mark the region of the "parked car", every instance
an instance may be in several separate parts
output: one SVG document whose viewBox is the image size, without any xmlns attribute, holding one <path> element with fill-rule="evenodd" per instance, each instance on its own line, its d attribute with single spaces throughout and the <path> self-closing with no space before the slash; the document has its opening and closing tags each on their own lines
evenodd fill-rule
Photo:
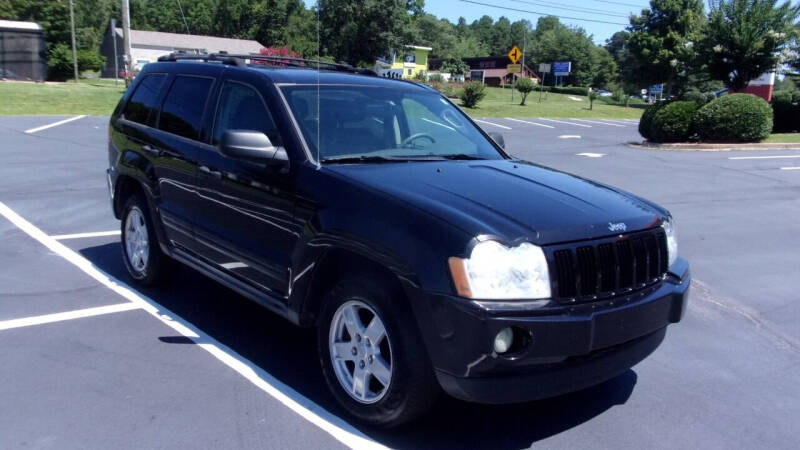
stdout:
<svg viewBox="0 0 800 450">
<path fill-rule="evenodd" d="M 598 95 L 602 97 L 609 97 L 613 96 L 613 93 L 607 90 L 598 90 Z"/>
<path fill-rule="evenodd" d="M 108 182 L 114 216 L 121 220 L 122 259 L 131 277 L 144 285 L 171 280 L 176 261 L 187 265 L 295 323 L 316 330 L 322 372 L 335 399 L 352 416 L 373 425 L 392 426 L 417 418 L 435 402 L 441 390 L 460 399 L 485 403 L 523 402 L 577 390 L 617 376 L 649 355 L 664 340 L 667 324 L 679 322 L 686 308 L 690 276 L 687 262 L 678 257 L 673 218 L 666 209 L 632 194 L 508 155 L 501 135 L 486 133 L 446 98 L 428 86 L 369 75 L 367 71 L 331 64 L 314 71 L 314 61 L 291 61 L 287 67 L 271 66 L 269 57 L 222 55 L 169 56 L 143 67 L 110 118 Z M 245 64 L 258 57 L 260 65 Z"/>
</svg>

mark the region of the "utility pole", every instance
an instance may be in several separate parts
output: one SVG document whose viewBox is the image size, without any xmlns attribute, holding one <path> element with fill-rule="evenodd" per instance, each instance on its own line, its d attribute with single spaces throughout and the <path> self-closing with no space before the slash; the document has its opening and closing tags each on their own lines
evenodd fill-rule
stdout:
<svg viewBox="0 0 800 450">
<path fill-rule="evenodd" d="M 117 44 L 116 25 L 116 19 L 112 18 L 110 22 L 110 33 L 112 37 L 114 56 L 114 69 L 115 85 L 119 84 L 118 83 L 119 69 L 119 64 Z"/>
<path fill-rule="evenodd" d="M 125 62 L 125 72 L 126 76 L 125 78 L 126 86 L 128 85 L 129 75 L 132 71 L 132 67 L 130 35 L 130 17 L 129 0 L 122 0 L 122 10 L 123 32 Z"/>
<path fill-rule="evenodd" d="M 526 41 L 528 29 L 527 24 L 527 19 L 524 23 L 523 42 L 522 57 L 521 76 L 524 77 L 525 75 L 525 59 L 526 45 Z"/>
<path fill-rule="evenodd" d="M 77 54 L 76 47 L 75 30 L 74 15 L 73 0 L 69 0 L 70 21 L 71 31 L 72 57 L 73 55 L 73 65 L 75 82 L 78 83 L 78 75 Z"/>
</svg>

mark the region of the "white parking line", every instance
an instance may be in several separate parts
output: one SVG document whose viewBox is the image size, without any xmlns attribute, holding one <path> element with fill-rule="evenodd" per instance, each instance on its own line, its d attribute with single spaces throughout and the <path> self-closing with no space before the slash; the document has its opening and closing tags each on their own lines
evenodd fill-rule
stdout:
<svg viewBox="0 0 800 450">
<path fill-rule="evenodd" d="M 0 321 L 0 330 L 4 330 L 63 321 L 95 316 L 133 310 L 140 309 L 142 306 L 129 302 L 125 303 L 95 307 L 65 312 L 42 315 L 23 318 Z"/>
<path fill-rule="evenodd" d="M 582 153 L 575 154 L 578 156 L 582 156 L 592 158 L 600 158 L 604 156 L 606 156 L 606 154 L 602 153 L 595 153 L 586 152 Z"/>
<path fill-rule="evenodd" d="M 588 128 L 592 128 L 592 126 L 590 125 L 581 124 L 570 122 L 544 118 L 539 118 L 539 120 L 549 121 L 559 123 L 571 125 Z"/>
<path fill-rule="evenodd" d="M 192 340 L 205 350 L 263 391 L 305 419 L 328 433 L 337 440 L 352 448 L 369 448 L 382 449 L 387 448 L 375 441 L 342 419 L 334 415 L 218 341 L 162 306 L 152 299 L 136 291 L 123 282 L 100 269 L 87 259 L 46 234 L 4 204 L 0 201 L 0 214 L 27 234 L 55 253 L 62 257 L 105 286 L 127 299 L 182 335 Z"/>
<path fill-rule="evenodd" d="M 113 230 L 109 231 L 93 232 L 70 234 L 56 235 L 51 235 L 50 237 L 56 240 L 76 239 L 83 238 L 99 237 L 108 236 L 120 235 L 122 231 L 118 230 Z"/>
<path fill-rule="evenodd" d="M 607 126 L 624 127 L 624 125 L 619 124 L 615 123 L 611 123 L 602 121 L 591 120 L 581 119 L 569 119 L 571 120 L 590 123 L 606 125 Z"/>
<path fill-rule="evenodd" d="M 557 137 L 561 139 L 581 139 L 581 136 L 579 135 L 561 135 Z"/>
<path fill-rule="evenodd" d="M 528 124 L 549 128 L 555 128 L 552 126 L 535 122 L 527 121 L 518 119 L 510 118 L 504 118 L 507 120 L 523 123 Z"/>
<path fill-rule="evenodd" d="M 42 126 L 30 129 L 25 131 L 25 133 L 29 134 L 38 132 L 43 130 L 61 125 L 77 120 L 84 118 L 87 115 L 81 115 L 62 120 L 57 122 Z"/>
<path fill-rule="evenodd" d="M 781 167 L 780 170 L 800 170 L 800 166 L 791 166 L 789 167 Z"/>
<path fill-rule="evenodd" d="M 762 159 L 773 159 L 796 158 L 800 158 L 800 155 L 772 155 L 770 156 L 757 156 L 735 157 L 729 157 L 728 160 L 741 160 Z"/>
<path fill-rule="evenodd" d="M 510 130 L 513 128 L 502 125 L 486 121 L 477 119 L 472 119 L 476 122 L 482 123 L 495 126 L 501 128 L 509 130 Z"/>
</svg>

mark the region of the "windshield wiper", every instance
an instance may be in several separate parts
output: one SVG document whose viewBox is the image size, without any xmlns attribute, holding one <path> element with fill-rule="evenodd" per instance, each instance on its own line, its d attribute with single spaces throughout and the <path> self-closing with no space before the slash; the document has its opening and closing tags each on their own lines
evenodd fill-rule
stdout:
<svg viewBox="0 0 800 450">
<path fill-rule="evenodd" d="M 446 154 L 444 155 L 436 155 L 442 158 L 452 160 L 483 160 L 488 159 L 483 157 L 475 155 L 461 154 Z"/>
<path fill-rule="evenodd" d="M 437 155 L 411 156 L 389 156 L 367 155 L 362 155 L 358 156 L 349 156 L 325 158 L 321 162 L 330 164 L 345 163 L 374 162 L 400 162 L 423 161 L 441 161 L 444 157 Z"/>
</svg>

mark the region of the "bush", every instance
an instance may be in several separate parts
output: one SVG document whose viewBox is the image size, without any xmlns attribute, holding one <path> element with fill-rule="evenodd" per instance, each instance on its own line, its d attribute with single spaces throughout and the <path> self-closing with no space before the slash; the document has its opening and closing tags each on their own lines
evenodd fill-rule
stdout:
<svg viewBox="0 0 800 450">
<path fill-rule="evenodd" d="M 460 96 L 463 106 L 470 108 L 475 108 L 480 101 L 486 96 L 485 86 L 482 82 L 474 81 L 464 85 L 463 90 Z"/>
<path fill-rule="evenodd" d="M 773 128 L 773 132 L 793 132 L 800 131 L 800 101 L 800 91 L 777 91 L 773 94 L 772 105 L 774 121 Z"/>
<path fill-rule="evenodd" d="M 534 83 L 531 79 L 526 77 L 518 78 L 514 84 L 514 88 L 521 93 L 521 97 L 522 97 L 520 105 L 524 106 L 527 97 L 529 93 L 533 91 L 534 87 Z"/>
<path fill-rule="evenodd" d="M 611 98 L 613 102 L 621 104 L 625 102 L 626 98 L 626 95 L 623 89 L 617 89 L 613 91 Z"/>
<path fill-rule="evenodd" d="M 586 96 L 587 94 L 588 87 L 572 86 L 565 87 L 551 86 L 544 86 L 538 85 L 535 89 L 537 92 L 543 89 L 548 92 L 565 94 L 574 95 Z"/>
<path fill-rule="evenodd" d="M 656 112 L 670 103 L 667 101 L 661 101 L 653 104 L 646 108 L 641 117 L 640 120 L 638 129 L 641 136 L 648 140 L 653 140 L 653 137 L 651 133 L 651 126 L 652 120 Z"/>
<path fill-rule="evenodd" d="M 703 106 L 697 113 L 695 123 L 696 130 L 702 140 L 713 141 L 746 142 L 760 141 L 768 137 L 773 127 L 773 113 L 769 104 L 761 98 L 751 94 L 729 94 L 721 97 Z"/>
<path fill-rule="evenodd" d="M 680 96 L 680 100 L 685 101 L 691 101 L 696 103 L 701 106 L 713 100 L 714 98 L 713 93 L 709 98 L 709 94 L 696 90 L 690 90 L 685 92 Z"/>
<path fill-rule="evenodd" d="M 701 106 L 697 103 L 693 101 L 678 101 L 671 102 L 656 110 L 652 115 L 649 132 L 650 136 L 648 139 L 657 142 L 683 142 L 688 141 L 693 132 L 692 125 L 696 114 Z"/>
<path fill-rule="evenodd" d="M 71 47 L 64 43 L 60 43 L 55 45 L 48 50 L 48 78 L 52 80 L 62 81 L 74 77 L 72 53 Z M 88 50 L 78 50 L 77 55 L 79 73 L 88 70 L 97 71 L 101 69 L 106 59 L 100 55 L 96 51 Z"/>
<path fill-rule="evenodd" d="M 463 85 L 458 83 L 448 82 L 442 83 L 435 83 L 431 85 L 445 96 L 449 98 L 461 98 L 461 89 Z"/>
<path fill-rule="evenodd" d="M 440 74 L 438 73 L 434 73 L 436 74 L 432 74 L 428 77 L 428 81 L 431 85 L 439 83 L 444 83 L 445 81 L 444 77 Z"/>
</svg>

